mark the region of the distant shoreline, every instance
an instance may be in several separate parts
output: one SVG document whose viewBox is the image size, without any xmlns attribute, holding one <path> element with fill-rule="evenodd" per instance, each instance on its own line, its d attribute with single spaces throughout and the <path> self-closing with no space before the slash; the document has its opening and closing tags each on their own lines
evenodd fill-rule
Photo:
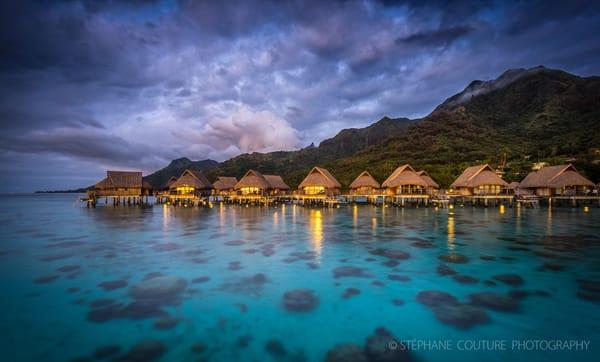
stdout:
<svg viewBox="0 0 600 362">
<path fill-rule="evenodd" d="M 77 189 L 73 190 L 54 190 L 38 191 L 32 192 L 35 194 L 44 194 L 63 193 L 86 193 L 87 191 L 87 189 Z"/>
</svg>

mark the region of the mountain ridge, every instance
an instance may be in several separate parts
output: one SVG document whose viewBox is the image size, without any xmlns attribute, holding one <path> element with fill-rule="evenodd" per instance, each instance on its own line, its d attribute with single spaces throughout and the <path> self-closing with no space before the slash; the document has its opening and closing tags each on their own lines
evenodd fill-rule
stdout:
<svg viewBox="0 0 600 362">
<path fill-rule="evenodd" d="M 248 168 L 257 169 L 265 173 L 278 173 L 294 188 L 312 167 L 317 165 L 329 168 L 343 185 L 348 185 L 361 171 L 368 169 L 380 182 L 400 164 L 409 163 L 418 168 L 424 168 L 443 186 L 448 186 L 463 168 L 474 163 L 491 163 L 496 167 L 504 160 L 507 181 L 521 181 L 535 161 L 558 163 L 574 158 L 576 166 L 596 182 L 600 176 L 600 77 L 581 77 L 559 70 L 539 66 L 527 69 L 509 69 L 495 79 L 487 81 L 472 81 L 460 92 L 446 99 L 427 116 L 419 119 L 384 117 L 367 127 L 343 129 L 333 137 L 322 141 L 317 148 L 313 145 L 295 151 L 243 154 L 219 163 L 211 160 L 195 161 L 183 158 L 172 161 L 170 165 L 158 171 L 160 175 L 151 174 L 145 179 L 164 182 L 159 185 L 151 182 L 153 186 L 160 187 L 171 176 L 179 176 L 183 165 L 203 171 L 211 179 L 221 175 L 241 177 Z"/>
</svg>

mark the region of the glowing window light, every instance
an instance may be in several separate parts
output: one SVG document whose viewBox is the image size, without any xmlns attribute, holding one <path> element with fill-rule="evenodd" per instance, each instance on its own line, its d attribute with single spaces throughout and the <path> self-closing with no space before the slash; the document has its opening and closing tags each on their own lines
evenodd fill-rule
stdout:
<svg viewBox="0 0 600 362">
<path fill-rule="evenodd" d="M 186 186 L 181 186 L 176 188 L 176 192 L 179 194 L 190 194 L 194 193 L 195 189 L 194 187 Z"/>
<path fill-rule="evenodd" d="M 322 194 L 325 193 L 325 187 L 321 186 L 306 186 L 308 187 L 304 187 L 304 193 L 310 195 Z"/>
<path fill-rule="evenodd" d="M 260 189 L 257 187 L 242 187 L 241 189 L 241 193 L 244 195 L 258 194 L 260 193 Z"/>
</svg>

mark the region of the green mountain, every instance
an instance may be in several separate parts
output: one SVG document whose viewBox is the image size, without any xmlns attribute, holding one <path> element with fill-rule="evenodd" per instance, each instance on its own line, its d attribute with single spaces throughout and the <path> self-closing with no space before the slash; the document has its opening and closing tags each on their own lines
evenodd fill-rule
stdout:
<svg viewBox="0 0 600 362">
<path fill-rule="evenodd" d="M 317 147 L 312 145 L 299 151 L 243 154 L 216 165 L 215 161 L 205 160 L 208 164 L 200 169 L 211 179 L 219 175 L 242 176 L 249 168 L 282 175 L 291 187 L 295 187 L 313 166 L 318 165 L 328 168 L 346 187 L 362 170 L 368 170 L 381 182 L 399 165 L 409 163 L 419 169 L 425 169 L 443 187 L 448 186 L 467 166 L 480 163 L 489 163 L 494 167 L 502 168 L 508 181 L 520 181 L 529 171 L 534 162 L 547 162 L 551 164 L 570 162 L 595 182 L 600 180 L 600 77 L 579 77 L 562 71 L 536 67 L 529 69 L 509 70 L 496 79 L 489 81 L 473 81 L 461 92 L 447 99 L 429 115 L 418 120 L 384 118 L 366 128 L 341 130 L 335 137 L 324 141 Z M 147 180 L 158 180 L 164 183 L 172 175 L 179 175 L 183 169 L 172 164 L 159 171 L 160 177 L 151 174 Z"/>
</svg>

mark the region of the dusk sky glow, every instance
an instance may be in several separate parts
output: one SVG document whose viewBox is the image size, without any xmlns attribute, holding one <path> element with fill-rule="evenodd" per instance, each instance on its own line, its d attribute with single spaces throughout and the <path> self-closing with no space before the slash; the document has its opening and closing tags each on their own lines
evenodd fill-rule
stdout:
<svg viewBox="0 0 600 362">
<path fill-rule="evenodd" d="M 591 1 L 522 2 L 494 1 L 290 1 L 227 1 L 205 2 L 177 1 L 52 1 L 3 1 L 0 7 L 0 123 L 0 192 L 25 192 L 43 189 L 63 189 L 87 186 L 100 179 L 108 168 L 151 172 L 182 156 L 195 160 L 210 158 L 221 161 L 241 153 L 297 149 L 335 135 L 342 128 L 366 126 L 384 116 L 417 118 L 427 115 L 434 107 L 476 79 L 487 80 L 496 77 L 509 68 L 526 68 L 538 65 L 561 69 L 582 76 L 600 75 L 600 3 Z"/>
</svg>

